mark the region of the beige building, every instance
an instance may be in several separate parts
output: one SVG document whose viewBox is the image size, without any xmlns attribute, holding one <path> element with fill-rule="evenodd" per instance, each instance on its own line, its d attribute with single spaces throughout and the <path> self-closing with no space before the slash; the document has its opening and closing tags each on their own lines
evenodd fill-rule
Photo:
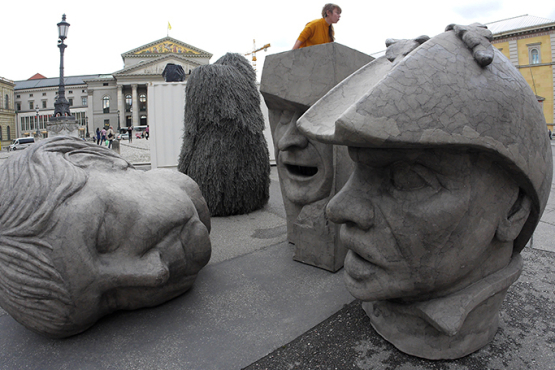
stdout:
<svg viewBox="0 0 555 370">
<path fill-rule="evenodd" d="M 555 20 L 525 15 L 486 24 L 493 34 L 493 45 L 502 52 L 521 73 L 533 90 L 542 106 L 547 126 L 553 131 L 555 111 L 554 99 L 555 93 Z"/>
<path fill-rule="evenodd" d="M 0 112 L 0 143 L 2 148 L 7 147 L 15 137 L 16 133 L 15 126 L 14 94 L 15 82 L 1 77 L 0 78 L 0 89 L 1 93 Z"/>
<path fill-rule="evenodd" d="M 64 77 L 66 97 L 70 103 L 70 109 L 80 126 L 80 135 L 85 137 L 88 132 L 92 136 L 96 129 L 109 126 L 114 128 L 149 124 L 148 103 L 148 84 L 164 81 L 163 72 L 168 63 L 182 66 L 187 77 L 194 68 L 209 63 L 212 54 L 170 37 L 166 37 L 121 54 L 125 68 L 111 74 L 103 75 L 99 74 L 79 76 Z M 40 75 L 24 81 L 15 81 L 15 106 L 17 113 L 17 128 L 19 137 L 32 135 L 43 138 L 46 134 L 46 124 L 53 113 L 58 90 L 59 77 L 45 78 Z"/>
</svg>

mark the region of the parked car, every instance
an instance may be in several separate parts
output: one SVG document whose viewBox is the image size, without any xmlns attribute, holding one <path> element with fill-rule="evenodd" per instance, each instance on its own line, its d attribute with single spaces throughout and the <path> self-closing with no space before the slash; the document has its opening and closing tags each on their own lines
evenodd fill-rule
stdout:
<svg viewBox="0 0 555 370">
<path fill-rule="evenodd" d="M 14 150 L 19 150 L 27 148 L 31 144 L 35 143 L 35 138 L 33 137 L 24 137 L 22 138 L 17 138 L 13 140 L 12 144 L 8 147 L 8 151 Z"/>
<path fill-rule="evenodd" d="M 129 137 L 128 133 L 120 133 L 122 134 L 118 134 L 116 137 L 117 140 L 128 140 L 129 138 Z"/>
</svg>

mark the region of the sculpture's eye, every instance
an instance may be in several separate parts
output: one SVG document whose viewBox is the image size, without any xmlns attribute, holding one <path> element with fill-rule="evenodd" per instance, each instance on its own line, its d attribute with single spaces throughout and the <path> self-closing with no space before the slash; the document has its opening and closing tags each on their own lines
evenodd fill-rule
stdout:
<svg viewBox="0 0 555 370">
<path fill-rule="evenodd" d="M 107 253 L 109 250 L 109 238 L 107 232 L 107 228 L 105 220 L 104 219 L 101 223 L 99 228 L 97 232 L 97 237 L 96 248 L 99 253 Z"/>
<path fill-rule="evenodd" d="M 403 162 L 399 162 L 392 165 L 391 168 L 390 178 L 393 186 L 396 190 L 403 191 L 412 191 L 428 187 L 435 189 L 439 188 L 439 182 L 434 172 L 423 166 L 418 164 Z"/>
<path fill-rule="evenodd" d="M 280 124 L 285 125 L 289 124 L 293 118 L 295 112 L 286 110 L 283 110 L 280 119 Z"/>
</svg>

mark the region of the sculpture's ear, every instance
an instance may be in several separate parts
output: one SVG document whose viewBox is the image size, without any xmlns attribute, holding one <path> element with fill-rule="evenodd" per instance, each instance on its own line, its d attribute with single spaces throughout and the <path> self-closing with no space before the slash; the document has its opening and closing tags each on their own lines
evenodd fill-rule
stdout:
<svg viewBox="0 0 555 370">
<path fill-rule="evenodd" d="M 76 151 L 66 154 L 68 160 L 78 167 L 85 168 L 111 168 L 124 169 L 129 167 L 129 163 L 122 158 L 113 156 L 108 156 L 104 153 L 100 153 L 95 151 L 80 150 L 82 151 Z"/>
<path fill-rule="evenodd" d="M 530 213 L 532 203 L 530 197 L 520 190 L 517 198 L 507 215 L 507 217 L 503 217 L 497 229 L 496 235 L 499 240 L 505 242 L 514 241 L 521 231 Z"/>
</svg>

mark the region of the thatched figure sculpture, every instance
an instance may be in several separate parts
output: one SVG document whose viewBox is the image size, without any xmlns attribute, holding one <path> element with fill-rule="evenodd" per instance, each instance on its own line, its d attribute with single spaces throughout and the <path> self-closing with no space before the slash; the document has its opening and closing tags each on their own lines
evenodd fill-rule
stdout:
<svg viewBox="0 0 555 370">
<path fill-rule="evenodd" d="M 70 137 L 53 137 L 39 142 L 11 157 L 0 166 L 0 257 L 0 306 L 26 328 L 46 336 L 59 338 L 74 335 L 87 329 L 101 317 L 117 310 L 129 310 L 159 305 L 183 293 L 192 287 L 198 273 L 208 262 L 211 254 L 209 212 L 198 187 L 189 177 L 172 170 L 139 171 L 112 150 Z"/>
<path fill-rule="evenodd" d="M 213 64 L 199 67 L 189 77 L 186 89 L 185 118 L 185 131 L 178 169 L 197 182 L 208 205 L 212 216 L 223 216 L 248 213 L 263 207 L 267 202 L 269 197 L 270 169 L 267 143 L 263 135 L 264 121 L 260 106 L 260 97 L 256 84 L 256 74 L 246 59 L 238 54 L 228 53 Z"/>
</svg>

